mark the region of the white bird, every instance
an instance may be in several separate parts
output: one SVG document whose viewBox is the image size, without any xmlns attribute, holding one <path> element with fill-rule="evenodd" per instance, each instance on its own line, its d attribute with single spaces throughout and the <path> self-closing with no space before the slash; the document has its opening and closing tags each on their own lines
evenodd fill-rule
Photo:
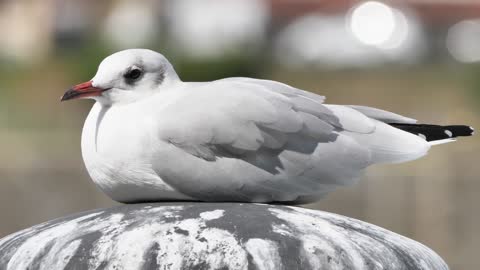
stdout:
<svg viewBox="0 0 480 270">
<path fill-rule="evenodd" d="M 301 203 L 315 201 L 338 186 L 354 183 L 364 169 L 372 164 L 405 162 L 425 156 L 431 145 L 451 141 L 458 136 L 470 136 L 474 130 L 467 126 L 444 126 L 415 124 L 416 120 L 383 110 L 368 107 L 324 104 L 324 97 L 274 81 L 245 78 L 228 78 L 210 82 L 182 82 L 171 65 L 163 55 L 147 49 L 130 49 L 115 53 L 102 61 L 95 76 L 90 81 L 74 86 L 61 99 L 90 98 L 96 101 L 85 122 L 82 134 L 82 154 L 87 169 L 94 182 L 110 197 L 121 202 L 176 200 L 265 202 Z"/>
</svg>

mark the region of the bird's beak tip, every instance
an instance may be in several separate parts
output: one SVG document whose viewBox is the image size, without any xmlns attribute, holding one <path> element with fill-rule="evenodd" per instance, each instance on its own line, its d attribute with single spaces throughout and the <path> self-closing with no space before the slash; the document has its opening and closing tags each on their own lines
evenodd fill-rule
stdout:
<svg viewBox="0 0 480 270">
<path fill-rule="evenodd" d="M 61 102 L 66 101 L 72 99 L 79 94 L 77 91 L 72 88 L 69 89 L 64 93 L 65 94 L 61 96 L 60 101 Z"/>
</svg>

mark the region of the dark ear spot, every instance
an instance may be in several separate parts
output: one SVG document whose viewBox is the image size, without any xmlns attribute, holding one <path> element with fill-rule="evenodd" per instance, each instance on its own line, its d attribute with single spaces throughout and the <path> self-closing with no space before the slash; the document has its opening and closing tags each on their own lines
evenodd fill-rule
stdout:
<svg viewBox="0 0 480 270">
<path fill-rule="evenodd" d="M 165 71 L 166 70 L 163 69 L 159 70 L 157 75 L 156 78 L 156 84 L 158 85 L 162 84 L 163 80 L 164 82 L 165 76 Z"/>
</svg>

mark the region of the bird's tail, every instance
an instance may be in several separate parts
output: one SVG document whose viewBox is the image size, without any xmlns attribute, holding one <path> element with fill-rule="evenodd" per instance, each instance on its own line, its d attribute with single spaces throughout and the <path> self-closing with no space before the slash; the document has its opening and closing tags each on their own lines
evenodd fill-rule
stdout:
<svg viewBox="0 0 480 270">
<path fill-rule="evenodd" d="M 425 139 L 430 145 L 434 145 L 446 143 L 454 141 L 456 137 L 466 136 L 470 136 L 474 134 L 474 130 L 471 126 L 461 125 L 455 125 L 443 126 L 439 125 L 419 124 L 390 123 L 391 126 L 419 136 Z"/>
</svg>

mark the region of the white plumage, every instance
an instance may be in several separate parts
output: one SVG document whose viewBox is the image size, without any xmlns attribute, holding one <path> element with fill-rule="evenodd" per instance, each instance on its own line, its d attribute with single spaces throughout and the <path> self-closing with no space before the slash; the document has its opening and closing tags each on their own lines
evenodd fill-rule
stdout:
<svg viewBox="0 0 480 270">
<path fill-rule="evenodd" d="M 211 82 L 193 83 L 180 81 L 173 68 L 162 55 L 148 50 L 136 49 L 119 52 L 108 57 L 101 64 L 86 93 L 97 101 L 86 120 L 82 135 L 82 151 L 87 170 L 96 184 L 113 199 L 124 202 L 166 200 L 240 201 L 268 202 L 275 201 L 302 202 L 315 200 L 338 186 L 353 183 L 366 167 L 373 164 L 402 162 L 419 158 L 427 153 L 430 144 L 420 137 L 386 124 L 390 122 L 412 124 L 415 120 L 375 108 L 324 104 L 324 97 L 273 81 L 244 78 L 229 78 Z M 131 69 L 140 69 L 140 75 L 132 74 Z"/>
</svg>

